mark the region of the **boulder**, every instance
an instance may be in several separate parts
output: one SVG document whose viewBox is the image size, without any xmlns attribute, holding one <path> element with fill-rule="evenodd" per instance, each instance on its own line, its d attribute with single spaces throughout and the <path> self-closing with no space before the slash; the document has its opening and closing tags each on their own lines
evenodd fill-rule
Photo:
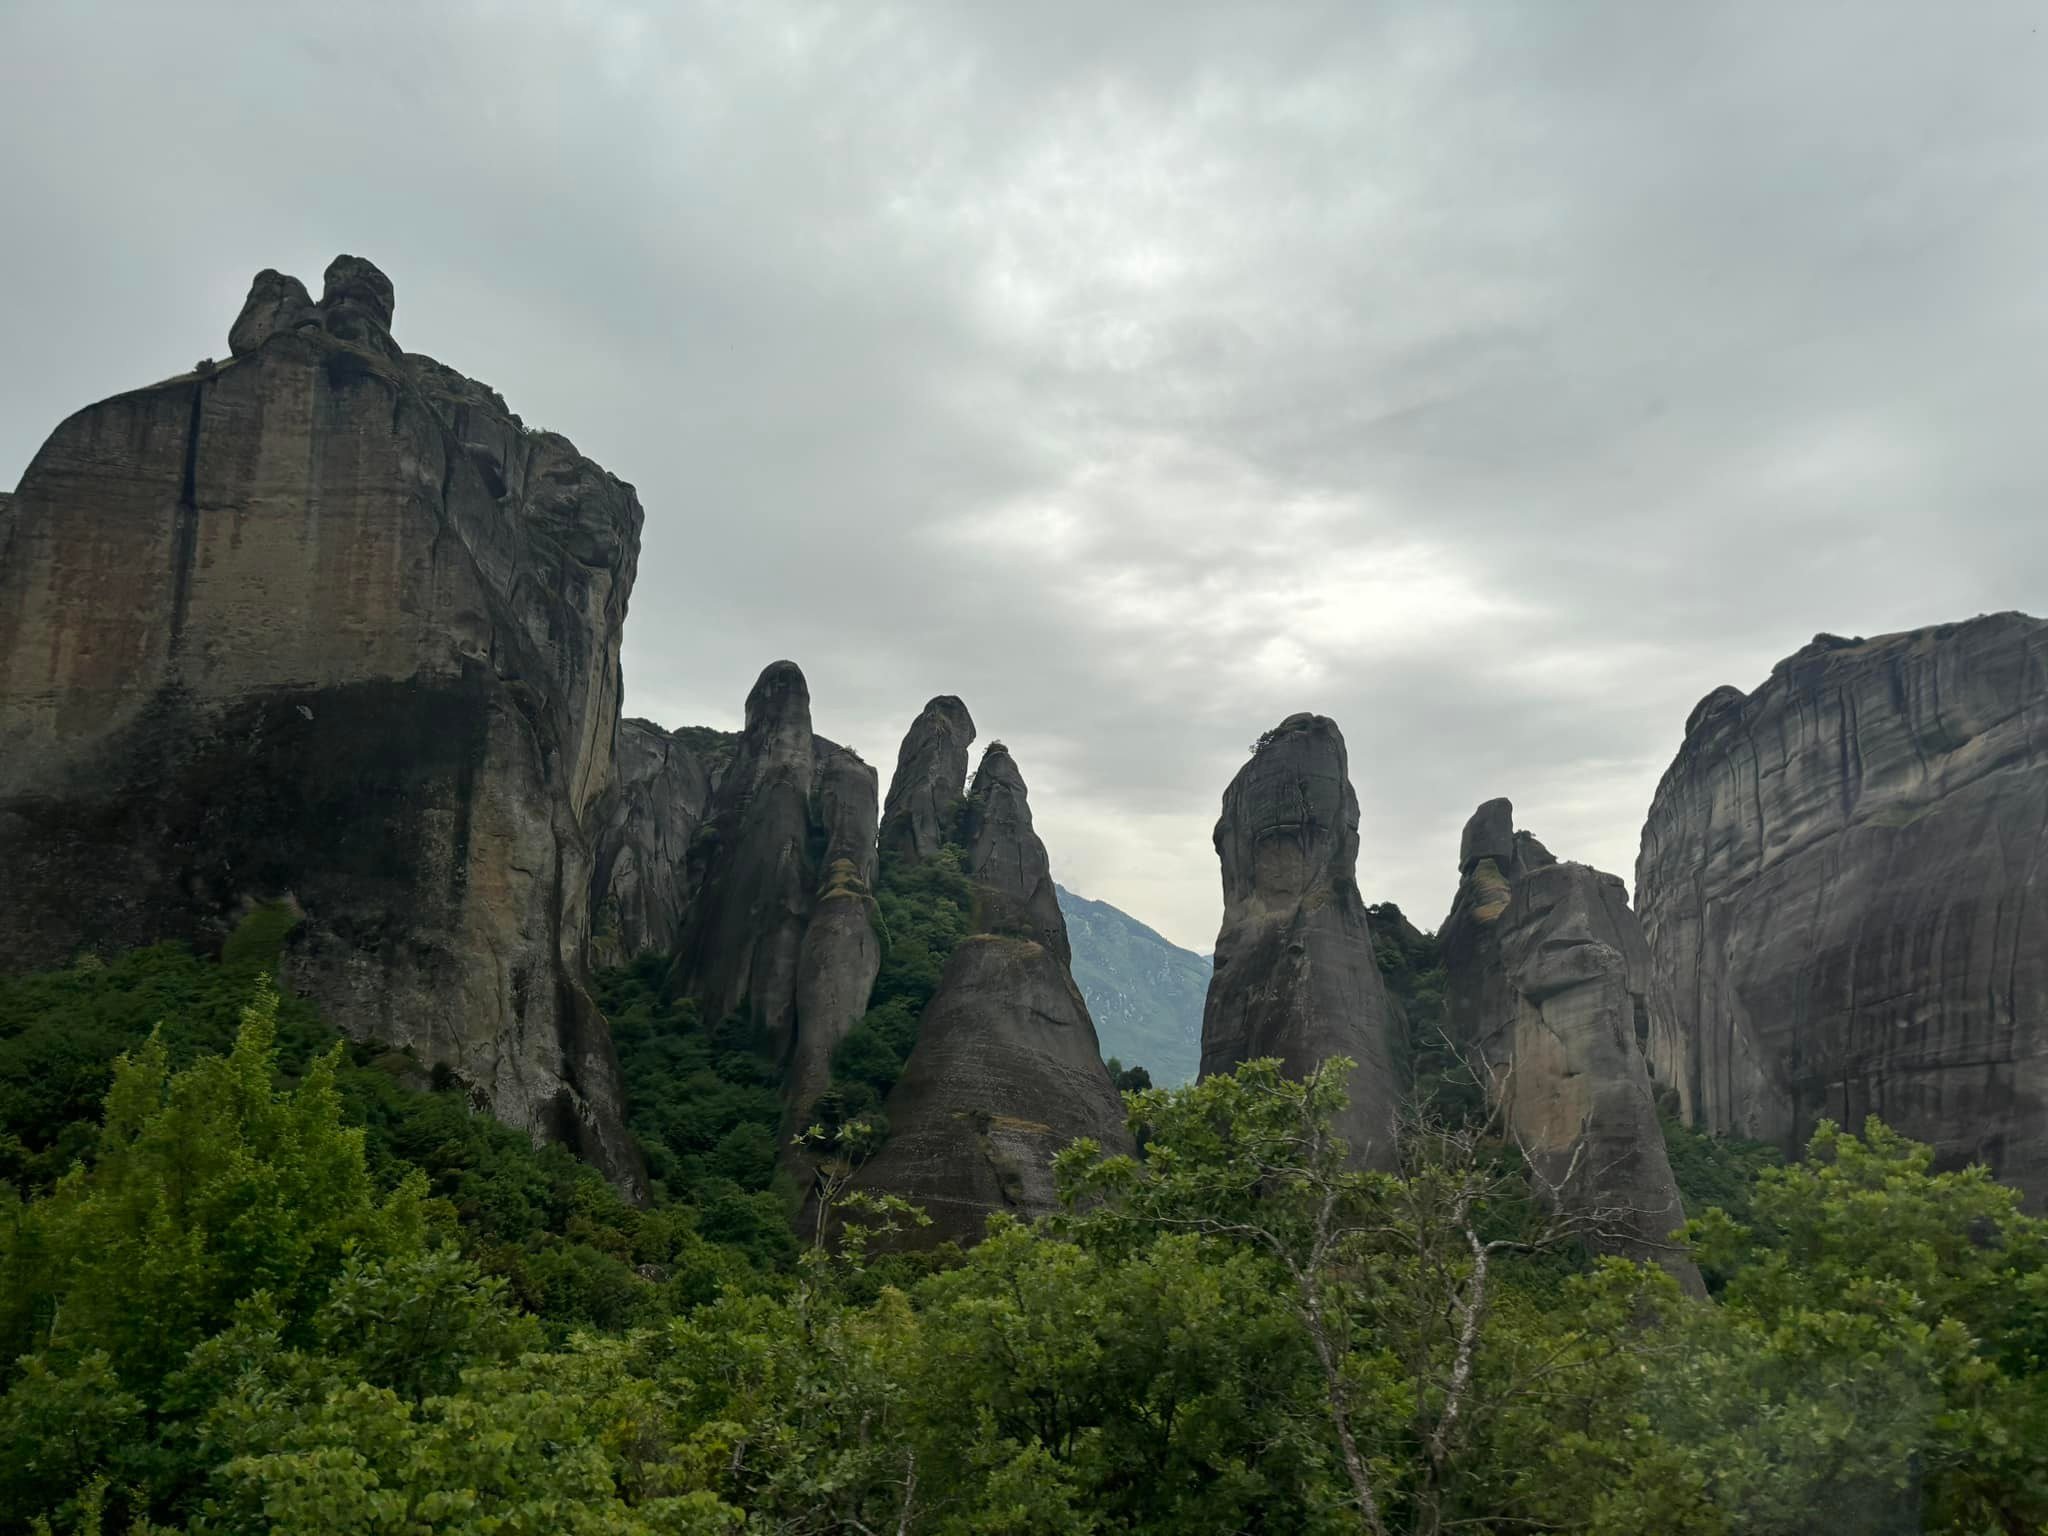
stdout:
<svg viewBox="0 0 2048 1536">
<path fill-rule="evenodd" d="M 1649 1057 L 1693 1124 L 1800 1148 L 1822 1117 L 1856 1128 L 1871 1114 L 1935 1148 L 1944 1166 L 1983 1160 L 2040 1206 L 2048 1195 L 2048 626 L 2043 620 L 2010 612 L 1866 640 L 1823 635 L 1782 663 L 1752 694 L 1721 687 L 1701 702 L 1650 806 L 1637 865 L 1637 902 L 1671 1027 L 1650 1030 Z"/>
<path fill-rule="evenodd" d="M 0 571 L 0 951 L 16 966 L 60 964 L 79 950 L 177 940 L 216 944 L 252 906 L 289 901 L 305 915 L 282 957 L 285 976 L 349 1033 L 451 1068 L 500 1119 L 577 1145 L 631 1193 L 640 1188 L 608 1034 L 586 991 L 592 808 L 610 781 L 620 686 L 618 650 L 643 516 L 633 491 L 557 438 L 502 424 L 506 473 L 486 476 L 451 421 L 444 394 L 391 340 L 392 285 L 365 260 L 339 258 L 318 306 L 293 279 L 260 273 L 233 331 L 231 361 L 105 400 L 59 425 L 21 479 Z"/>
<path fill-rule="evenodd" d="M 1508 1126 L 1542 1180 L 1582 1217 L 1600 1222 L 1592 1246 L 1663 1264 L 1694 1294 L 1705 1294 L 1696 1268 L 1669 1240 L 1686 1217 L 1662 1138 L 1644 1055 L 1652 1009 L 1650 954 L 1620 879 L 1585 865 L 1557 861 L 1531 835 L 1513 831 L 1511 803 L 1496 799 L 1479 808 L 1465 830 L 1459 892 L 1439 935 L 1446 974 L 1445 1033 L 1505 1111 Z"/>
<path fill-rule="evenodd" d="M 1345 1056 L 1357 1063 L 1348 1083 L 1350 1101 L 1338 1124 L 1358 1164 L 1386 1169 L 1396 1163 L 1398 1115 L 1407 1086 L 1399 1070 L 1406 1044 L 1381 979 L 1356 875 L 1359 815 L 1342 733 L 1327 717 L 1296 713 L 1266 735 L 1226 790 L 1213 839 L 1221 862 L 1225 907 L 1203 1019 L 1202 1074 L 1228 1073 L 1247 1060 L 1274 1056 L 1291 1076 L 1302 1076 L 1330 1057 Z"/>
</svg>

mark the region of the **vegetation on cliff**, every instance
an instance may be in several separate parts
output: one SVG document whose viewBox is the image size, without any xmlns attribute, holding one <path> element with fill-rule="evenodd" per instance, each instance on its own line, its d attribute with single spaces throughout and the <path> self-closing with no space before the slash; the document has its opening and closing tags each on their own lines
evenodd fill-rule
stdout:
<svg viewBox="0 0 2048 1536">
<path fill-rule="evenodd" d="M 633 1119 L 668 1204 L 634 1212 L 558 1152 L 536 1152 L 472 1111 L 459 1084 L 407 1088 L 408 1067 L 339 1043 L 257 963 L 215 965 L 165 949 L 0 984 L 0 1076 L 12 1190 L 0 1196 L 0 1525 L 66 1532 L 576 1532 L 622 1536 L 725 1532 L 1593 1532 L 2020 1531 L 2048 1519 L 2048 1227 L 1980 1171 L 1934 1173 L 1928 1152 L 1871 1124 L 1860 1138 L 1826 1127 L 1803 1163 L 1764 1169 L 1724 1157 L 1714 1176 L 1742 1179 L 1747 1218 L 1703 1209 L 1688 1234 L 1722 1299 L 1691 1303 L 1654 1267 L 1585 1258 L 1478 1128 L 1427 1119 L 1406 1139 L 1399 1173 L 1354 1172 L 1331 1134 L 1339 1073 L 1288 1083 L 1269 1064 L 1127 1101 L 1143 1154 L 1108 1158 L 1083 1141 L 1059 1159 L 1066 1214 L 1031 1229 L 1001 1221 L 964 1257 L 912 1268 L 866 1258 L 858 1241 L 790 1263 L 709 1234 L 723 1189 L 774 1199 L 752 1135 L 751 1044 L 646 1001 L 653 971 L 607 977 L 626 1076 L 650 1085 Z"/>
</svg>

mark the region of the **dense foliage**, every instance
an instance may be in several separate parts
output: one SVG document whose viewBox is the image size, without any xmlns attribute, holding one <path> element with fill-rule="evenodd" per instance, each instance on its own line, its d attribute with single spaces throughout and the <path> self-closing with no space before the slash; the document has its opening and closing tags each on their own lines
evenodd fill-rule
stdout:
<svg viewBox="0 0 2048 1536">
<path fill-rule="evenodd" d="M 756 1264 L 785 1264 L 795 1256 L 788 1215 L 794 1195 L 777 1163 L 782 1112 L 777 1066 L 764 1030 L 736 1015 L 707 1026 L 692 999 L 663 1000 L 668 957 L 652 953 L 596 977 L 598 1000 L 608 1019 L 628 1096 L 628 1126 L 643 1152 L 658 1203 L 693 1207 L 704 1236 L 739 1248 Z"/>
<path fill-rule="evenodd" d="M 1800 1164 L 1717 1168 L 1745 1179 L 1746 1218 L 1703 1209 L 1692 1240 L 1724 1285 L 1718 1304 L 1689 1303 L 1662 1273 L 1579 1253 L 1571 1223 L 1533 1203 L 1480 1124 L 1419 1123 L 1400 1176 L 1351 1172 L 1330 1130 L 1343 1064 L 1295 1084 L 1265 1062 L 1186 1088 L 1132 1094 L 1144 1155 L 1106 1158 L 1084 1142 L 1061 1156 L 1067 1213 L 1032 1230 L 1002 1222 L 958 1263 L 918 1268 L 865 1258 L 859 1239 L 776 1268 L 709 1239 L 694 1202 L 761 1176 L 735 1152 L 751 1045 L 652 1004 L 644 975 L 606 978 L 632 1072 L 659 1067 L 634 1120 L 672 1203 L 633 1213 L 573 1179 L 564 1210 L 550 1203 L 552 1157 L 503 1144 L 458 1088 L 408 1090 L 404 1070 L 336 1044 L 253 963 L 217 967 L 152 950 L 104 967 L 4 984 L 0 1026 L 14 1193 L 0 1193 L 0 1527 L 75 1532 L 829 1533 L 1644 1532 L 2039 1531 L 2048 1513 L 2048 1229 L 1980 1171 L 1934 1173 L 1927 1152 L 1872 1123 L 1859 1138 L 1825 1126 Z M 541 1256 L 582 1248 L 620 1264 L 636 1299 L 599 1317 L 582 1291 L 530 1286 Z"/>
<path fill-rule="evenodd" d="M 875 895 L 882 960 L 866 1013 L 834 1051 L 831 1086 L 811 1115 L 828 1128 L 859 1118 L 886 1136 L 881 1102 L 902 1072 L 916 1038 L 924 1008 L 936 992 L 947 961 L 956 945 L 973 930 L 974 888 L 964 872 L 964 851 L 950 843 L 922 863 L 885 855 L 878 874 Z"/>
</svg>

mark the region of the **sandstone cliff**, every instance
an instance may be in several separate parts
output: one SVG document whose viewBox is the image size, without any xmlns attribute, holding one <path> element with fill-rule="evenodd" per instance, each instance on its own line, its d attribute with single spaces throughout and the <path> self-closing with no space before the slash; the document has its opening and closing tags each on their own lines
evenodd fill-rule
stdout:
<svg viewBox="0 0 2048 1536">
<path fill-rule="evenodd" d="M 619 723 L 614 779 L 594 815 L 592 963 L 616 965 L 647 951 L 671 952 L 677 944 L 689 901 L 688 856 L 693 836 L 709 814 L 713 780 L 699 756 L 679 737 L 645 720 L 625 719 Z"/>
<path fill-rule="evenodd" d="M 1680 751 L 1655 792 L 1637 864 L 1637 901 L 1672 1027 L 1650 1032 L 1650 1059 L 1694 1123 L 1799 1147 L 1822 1116 L 1854 1127 L 1873 1112 L 1906 1134 L 1932 1143 L 1948 1164 L 1981 1158 L 2038 1204 L 2048 1197 L 2048 712 L 2048 623 L 2015 613 L 1867 640 L 1823 636 L 1779 665 L 1755 693 L 1719 688 L 1693 710 Z"/>
<path fill-rule="evenodd" d="M 1439 937 L 1446 971 L 1445 1033 L 1503 1104 L 1510 1127 L 1542 1177 L 1580 1214 L 1605 1213 L 1600 1247 L 1663 1264 L 1690 1290 L 1704 1293 L 1695 1267 L 1666 1241 L 1685 1217 L 1661 1136 L 1642 1048 L 1651 1028 L 1650 963 L 1647 946 L 1620 879 L 1581 864 L 1558 862 L 1531 834 L 1514 830 L 1511 803 L 1502 798 L 1481 806 L 1466 826 L 1461 849 L 1459 890 Z"/>
<path fill-rule="evenodd" d="M 346 255 L 333 262 L 317 304 L 294 278 L 262 272 L 230 333 L 231 359 L 98 403 L 61 424 L 26 470 L 7 521 L 0 577 L 0 949 L 9 964 L 59 964 L 79 948 L 218 938 L 253 904 L 292 900 L 305 915 L 285 954 L 286 976 L 353 1036 L 383 1040 L 450 1067 L 506 1122 L 575 1143 L 629 1190 L 639 1185 L 607 1033 L 585 990 L 591 810 L 610 782 L 620 687 L 618 649 L 643 516 L 633 492 L 554 434 L 528 431 L 490 390 L 392 341 L 393 287 L 372 264 Z"/>
<path fill-rule="evenodd" d="M 1033 1219 L 1056 1208 L 1050 1163 L 1054 1153 L 1078 1137 L 1092 1136 L 1111 1149 L 1128 1148 L 1121 1100 L 1107 1072 L 1091 1017 L 1068 969 L 1069 946 L 1042 842 L 1033 829 L 1024 781 L 1006 747 L 990 744 L 953 826 L 943 817 L 923 828 L 932 850 L 954 840 L 967 850 L 965 870 L 974 886 L 979 931 L 956 946 L 921 1020 L 917 1042 L 885 1104 L 890 1137 L 859 1177 L 861 1186 L 906 1196 L 932 1216 L 924 1240 L 973 1240 L 993 1210 Z M 906 739 L 888 803 L 951 807 L 961 801 L 959 782 L 947 777 L 965 712 L 954 699 L 929 705 Z M 898 794 L 908 773 L 916 799 Z"/>
<path fill-rule="evenodd" d="M 1202 1073 L 1227 1073 L 1250 1058 L 1278 1057 L 1291 1075 L 1302 1075 L 1328 1057 L 1347 1056 L 1358 1064 L 1349 1081 L 1350 1104 L 1338 1124 L 1356 1159 L 1367 1166 L 1391 1167 L 1397 1158 L 1396 1121 L 1405 1086 L 1397 1069 L 1406 1048 L 1380 976 L 1356 875 L 1359 814 L 1341 731 L 1326 717 L 1297 713 L 1268 734 L 1226 790 L 1213 839 L 1221 862 L 1225 908 L 1203 1020 Z"/>
</svg>

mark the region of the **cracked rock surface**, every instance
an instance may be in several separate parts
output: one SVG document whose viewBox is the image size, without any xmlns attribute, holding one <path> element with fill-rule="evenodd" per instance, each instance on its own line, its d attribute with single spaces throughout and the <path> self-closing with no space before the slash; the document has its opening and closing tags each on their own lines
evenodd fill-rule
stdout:
<svg viewBox="0 0 2048 1536">
<path fill-rule="evenodd" d="M 1686 1218 L 1662 1140 L 1643 1048 L 1651 1032 L 1650 954 L 1620 879 L 1585 865 L 1557 861 L 1531 833 L 1514 831 L 1511 803 L 1499 798 L 1481 806 L 1464 829 L 1458 894 L 1440 933 L 1446 976 L 1445 1031 L 1483 1081 L 1543 1180 L 1582 1218 L 1604 1214 L 1595 1247 L 1661 1263 L 1693 1294 L 1705 1294 L 1696 1269 L 1668 1240 Z"/>
<path fill-rule="evenodd" d="M 2048 1196 L 2048 623 L 2015 612 L 1866 640 L 1823 635 L 1780 664 L 1755 692 L 1718 688 L 1698 705 L 1649 810 L 1636 869 L 1637 902 L 1671 1027 L 1652 1030 L 1649 1058 L 1694 1123 L 1799 1148 L 1823 1116 L 1854 1128 L 1873 1112 L 1904 1134 L 1932 1143 L 1946 1166 L 1982 1159 L 2039 1207 Z"/>
</svg>

